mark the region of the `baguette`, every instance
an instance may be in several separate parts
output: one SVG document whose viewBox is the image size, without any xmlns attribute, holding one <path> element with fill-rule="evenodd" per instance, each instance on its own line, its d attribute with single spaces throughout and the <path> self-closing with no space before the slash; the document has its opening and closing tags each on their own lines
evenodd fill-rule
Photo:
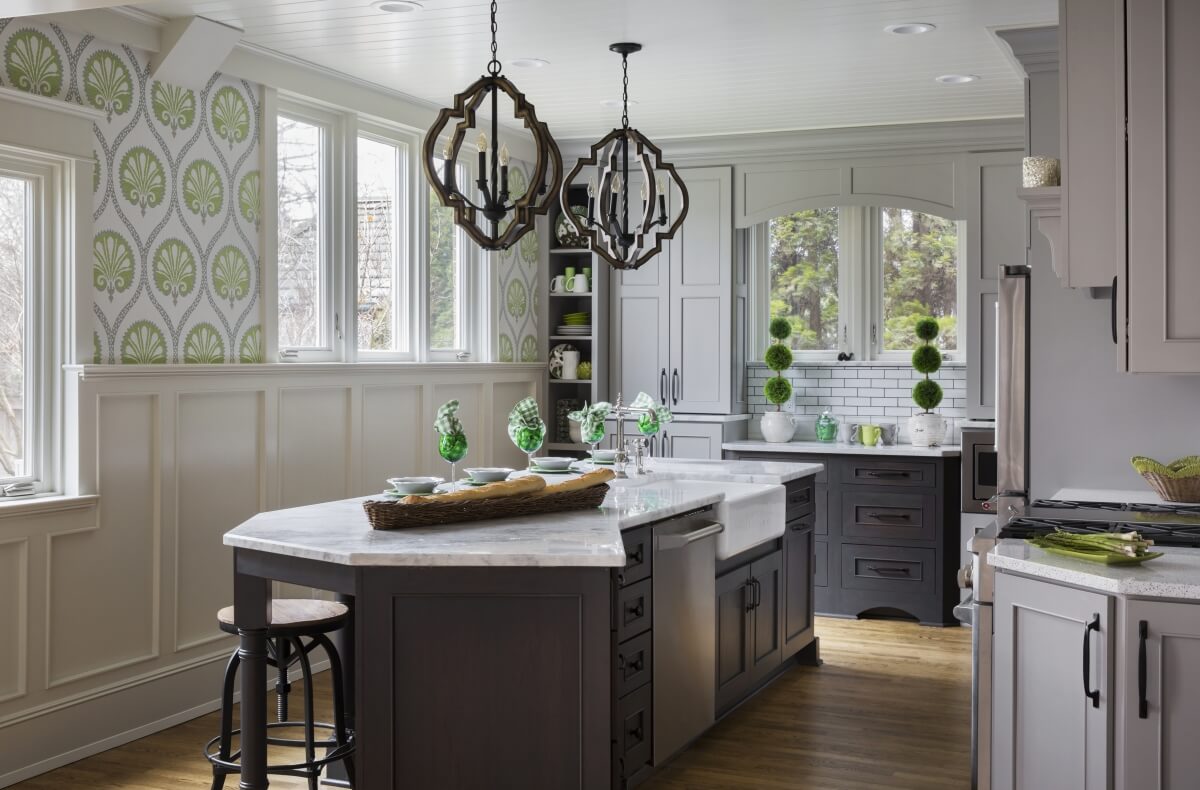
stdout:
<svg viewBox="0 0 1200 790">
<path fill-rule="evenodd" d="M 598 469 L 574 478 L 548 486 L 536 493 L 537 497 L 585 489 L 604 484 L 616 477 L 612 469 Z"/>
<path fill-rule="evenodd" d="M 537 493 L 546 487 L 545 479 L 536 475 L 529 475 L 510 480 L 489 484 L 482 486 L 429 496 L 409 496 L 399 501 L 406 505 L 418 505 L 438 503 L 448 503 L 499 498 L 516 495 Z"/>
</svg>

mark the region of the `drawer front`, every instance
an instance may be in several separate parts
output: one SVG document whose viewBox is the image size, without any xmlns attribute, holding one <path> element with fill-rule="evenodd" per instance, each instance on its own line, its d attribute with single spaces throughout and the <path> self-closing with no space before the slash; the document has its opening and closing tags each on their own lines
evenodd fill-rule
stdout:
<svg viewBox="0 0 1200 790">
<path fill-rule="evenodd" d="M 629 778 L 652 760 L 652 734 L 653 730 L 652 685 L 646 685 L 617 701 L 617 755 L 620 765 L 620 774 L 622 778 Z"/>
<path fill-rule="evenodd" d="M 913 541 L 935 541 L 937 534 L 937 521 L 936 498 L 933 494 L 879 493 L 850 490 L 843 494 L 841 527 L 843 536 L 847 538 L 859 537 Z"/>
<path fill-rule="evenodd" d="M 934 487 L 936 483 L 936 464 L 931 462 L 879 459 L 877 460 L 851 460 L 846 462 L 843 471 L 844 483 L 856 485 L 911 487 Z"/>
<path fill-rule="evenodd" d="M 828 542 L 821 540 L 814 540 L 814 585 L 817 587 L 828 587 L 828 559 L 829 553 Z"/>
<path fill-rule="evenodd" d="M 616 666 L 616 695 L 620 698 L 650 682 L 652 662 L 652 632 L 646 632 L 639 636 L 622 643 L 617 647 Z"/>
<path fill-rule="evenodd" d="M 815 501 L 814 484 L 810 479 L 787 484 L 786 492 L 786 519 L 790 521 L 815 510 Z"/>
<path fill-rule="evenodd" d="M 841 547 L 841 588 L 846 589 L 880 591 L 898 594 L 915 594 L 930 595 L 936 593 L 935 550 L 918 548 L 887 546 L 874 546 L 844 543 Z"/>
<path fill-rule="evenodd" d="M 646 580 L 621 588 L 617 595 L 617 642 L 621 643 L 649 630 L 652 622 L 652 580 Z"/>
<path fill-rule="evenodd" d="M 649 578 L 652 574 L 652 559 L 653 555 L 652 528 L 647 527 L 631 530 L 622 534 L 626 557 L 626 563 L 624 569 L 618 572 L 618 577 L 622 586 L 630 585 Z"/>
</svg>

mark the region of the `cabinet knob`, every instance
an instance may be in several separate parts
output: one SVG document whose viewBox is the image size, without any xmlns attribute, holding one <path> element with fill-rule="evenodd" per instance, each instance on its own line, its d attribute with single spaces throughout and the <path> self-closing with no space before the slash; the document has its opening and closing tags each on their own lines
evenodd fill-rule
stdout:
<svg viewBox="0 0 1200 790">
<path fill-rule="evenodd" d="M 635 605 L 626 605 L 626 611 L 627 615 L 631 615 L 634 617 L 642 617 L 645 613 L 645 600 L 640 598 Z"/>
</svg>

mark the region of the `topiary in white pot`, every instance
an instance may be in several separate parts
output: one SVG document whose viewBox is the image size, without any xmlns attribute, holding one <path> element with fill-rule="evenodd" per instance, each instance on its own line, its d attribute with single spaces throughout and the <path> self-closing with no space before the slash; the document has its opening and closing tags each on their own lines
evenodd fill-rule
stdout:
<svg viewBox="0 0 1200 790">
<path fill-rule="evenodd" d="M 931 343 L 937 336 L 940 329 L 936 318 L 929 317 L 918 320 L 914 328 L 916 335 L 922 342 L 912 353 L 912 366 L 926 377 L 912 388 L 913 402 L 924 411 L 909 418 L 910 439 L 913 446 L 922 447 L 940 446 L 945 436 L 946 420 L 931 411 L 942 402 L 943 390 L 938 383 L 928 376 L 940 369 L 942 358 L 941 351 Z"/>
<path fill-rule="evenodd" d="M 780 374 L 791 366 L 793 359 L 792 351 L 784 342 L 791 334 L 792 329 L 789 320 L 778 316 L 770 322 L 769 332 L 773 340 L 764 353 L 764 363 L 776 373 L 775 377 L 768 379 L 764 387 L 764 398 L 776 407 L 776 411 L 764 413 L 761 420 L 760 429 L 765 440 L 774 443 L 788 442 L 793 438 L 795 426 L 791 415 L 782 411 L 781 405 L 789 401 L 792 395 L 792 384 Z"/>
</svg>

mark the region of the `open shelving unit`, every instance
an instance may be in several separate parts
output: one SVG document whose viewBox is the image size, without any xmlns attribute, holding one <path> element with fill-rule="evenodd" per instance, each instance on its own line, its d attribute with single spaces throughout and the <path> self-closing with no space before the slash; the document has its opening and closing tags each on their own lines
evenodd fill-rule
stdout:
<svg viewBox="0 0 1200 790">
<path fill-rule="evenodd" d="M 585 454 L 588 446 L 571 441 L 568 431 L 562 432 L 559 417 L 560 401 L 593 402 L 608 398 L 608 333 L 609 265 L 586 248 L 560 246 L 556 231 L 562 212 L 561 205 L 554 205 L 549 214 L 549 242 L 546 246 L 546 275 L 541 283 L 545 346 L 546 359 L 557 345 L 567 344 L 579 349 L 581 361 L 592 363 L 592 377 L 586 380 L 568 380 L 552 378 L 547 368 L 547 441 L 544 450 L 562 454 Z M 590 267 L 592 274 L 588 293 L 550 293 L 550 283 L 570 266 L 580 273 L 584 267 Z M 591 313 L 591 333 L 587 335 L 560 335 L 555 332 L 566 313 L 586 311 Z M 586 206 L 586 193 L 582 188 L 569 193 L 573 203 Z"/>
</svg>

